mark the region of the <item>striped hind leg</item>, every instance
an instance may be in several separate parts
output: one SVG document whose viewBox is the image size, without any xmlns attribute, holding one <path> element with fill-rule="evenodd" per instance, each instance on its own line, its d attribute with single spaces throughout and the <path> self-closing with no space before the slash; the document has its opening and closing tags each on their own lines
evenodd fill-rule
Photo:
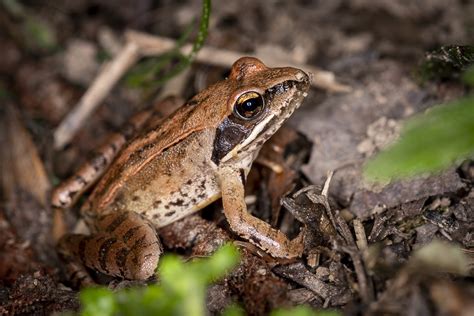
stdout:
<svg viewBox="0 0 474 316">
<path fill-rule="evenodd" d="M 86 279 L 83 273 L 76 268 L 80 265 L 108 275 L 133 280 L 145 280 L 154 274 L 162 250 L 160 242 L 155 230 L 149 222 L 136 213 L 132 212 L 120 212 L 101 216 L 96 222 L 96 227 L 97 232 L 90 235 L 74 234 L 65 235 L 58 244 L 58 250 L 62 258 L 68 263 L 70 270 Z"/>
</svg>

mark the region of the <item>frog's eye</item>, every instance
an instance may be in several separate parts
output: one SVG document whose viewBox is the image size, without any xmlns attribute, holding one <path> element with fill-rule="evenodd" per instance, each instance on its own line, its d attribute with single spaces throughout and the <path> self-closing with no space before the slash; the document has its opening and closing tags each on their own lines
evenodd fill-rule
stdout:
<svg viewBox="0 0 474 316">
<path fill-rule="evenodd" d="M 243 94 L 238 98 L 234 106 L 234 113 L 240 118 L 246 120 L 250 120 L 255 118 L 259 116 L 259 114 L 263 112 L 265 104 L 263 97 L 258 93 L 254 91 L 250 91 Z"/>
</svg>

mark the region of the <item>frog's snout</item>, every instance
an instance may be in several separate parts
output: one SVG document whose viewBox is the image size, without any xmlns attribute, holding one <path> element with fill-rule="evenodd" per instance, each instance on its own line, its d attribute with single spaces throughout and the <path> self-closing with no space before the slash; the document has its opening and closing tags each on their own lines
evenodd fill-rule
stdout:
<svg viewBox="0 0 474 316">
<path fill-rule="evenodd" d="M 297 86 L 303 89 L 303 90 L 307 90 L 309 87 L 310 83 L 310 79 L 309 75 L 305 72 L 299 69 L 295 69 L 294 78 L 294 79 L 297 83 Z"/>
<path fill-rule="evenodd" d="M 295 79 L 298 81 L 302 82 L 303 81 L 308 81 L 309 79 L 309 77 L 304 71 L 298 70 L 295 75 Z"/>
</svg>

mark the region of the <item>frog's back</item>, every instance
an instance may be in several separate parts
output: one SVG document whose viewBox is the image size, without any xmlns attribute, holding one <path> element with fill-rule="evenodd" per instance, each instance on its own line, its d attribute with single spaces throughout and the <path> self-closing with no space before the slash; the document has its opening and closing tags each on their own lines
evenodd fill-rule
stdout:
<svg viewBox="0 0 474 316">
<path fill-rule="evenodd" d="M 218 106 L 222 101 L 212 97 L 213 102 L 209 102 L 211 96 L 223 95 L 225 99 L 228 86 L 219 84 L 210 87 L 190 100 L 167 119 L 159 125 L 134 138 L 119 154 L 103 176 L 99 181 L 91 195 L 83 206 L 81 211 L 87 216 L 92 216 L 96 213 L 108 212 L 111 206 L 124 192 L 126 186 L 133 182 L 140 182 L 142 177 L 149 178 L 144 170 L 148 170 L 159 161 L 169 167 L 170 163 L 161 158 L 162 153 L 168 159 L 180 159 L 179 154 L 192 134 L 197 134 L 206 129 L 212 134 L 219 122 L 221 116 L 226 115 L 227 108 Z M 209 118 L 210 111 L 215 114 Z M 205 138 L 207 133 L 200 135 Z M 170 153 L 176 157 L 169 157 Z M 165 168 L 159 171 L 166 172 Z M 155 173 L 160 168 L 155 168 Z M 194 155 L 202 149 L 193 153 Z M 208 145 L 212 147 L 212 142 Z"/>
<path fill-rule="evenodd" d="M 129 157 L 126 164 L 116 163 L 126 154 L 127 150 L 119 156 L 106 175 L 107 177 L 101 180 L 82 210 L 85 216 L 94 216 L 100 213 L 123 211 L 132 211 L 143 215 L 150 220 L 158 227 L 164 226 L 202 208 L 220 197 L 215 164 L 210 160 L 211 156 L 215 129 L 208 128 L 193 132 L 175 144 L 169 146 L 155 155 L 133 173 L 130 172 L 130 167 L 137 158 Z M 106 190 L 100 188 L 109 188 Z"/>
</svg>

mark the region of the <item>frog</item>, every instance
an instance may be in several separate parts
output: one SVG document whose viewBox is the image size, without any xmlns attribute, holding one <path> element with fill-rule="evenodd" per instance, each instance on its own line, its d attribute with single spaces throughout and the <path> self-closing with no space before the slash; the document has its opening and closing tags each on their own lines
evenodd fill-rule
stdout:
<svg viewBox="0 0 474 316">
<path fill-rule="evenodd" d="M 227 78 L 208 87 L 191 98 L 167 118 L 140 130 L 150 116 L 136 117 L 127 136 L 114 135 L 109 145 L 104 145 L 94 161 L 85 165 L 80 171 L 55 189 L 52 195 L 52 206 L 58 208 L 70 208 L 89 187 L 94 186 L 80 209 L 80 214 L 89 229 L 89 234 L 67 233 L 58 241 L 58 250 L 62 257 L 80 267 L 90 269 L 110 276 L 133 280 L 146 280 L 153 276 L 163 250 L 157 232 L 161 228 L 200 210 L 218 199 L 222 200 L 223 212 L 231 231 L 276 258 L 295 258 L 302 255 L 304 240 L 303 229 L 291 241 L 284 233 L 249 213 L 245 201 L 245 183 L 252 165 L 264 143 L 273 135 L 301 104 L 308 93 L 310 80 L 308 74 L 298 68 L 286 67 L 268 67 L 255 57 L 243 57 L 234 62 Z"/>
</svg>

